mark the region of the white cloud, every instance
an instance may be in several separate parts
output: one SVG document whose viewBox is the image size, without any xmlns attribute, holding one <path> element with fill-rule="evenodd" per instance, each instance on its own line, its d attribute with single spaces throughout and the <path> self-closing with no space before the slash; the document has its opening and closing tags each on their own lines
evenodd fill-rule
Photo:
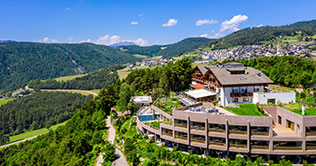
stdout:
<svg viewBox="0 0 316 166">
<path fill-rule="evenodd" d="M 44 38 L 36 41 L 40 42 L 49 43 L 55 43 L 59 41 L 57 39 L 53 39 L 48 37 L 44 37 Z"/>
<path fill-rule="evenodd" d="M 120 38 L 121 37 L 117 35 L 109 36 L 111 35 L 107 35 L 99 37 L 99 39 L 97 39 L 94 43 L 98 44 L 109 45 L 117 43 L 121 41 Z"/>
<path fill-rule="evenodd" d="M 73 39 L 74 38 L 70 36 L 66 39 L 69 41 L 72 41 Z"/>
<path fill-rule="evenodd" d="M 138 22 L 136 21 L 132 21 L 131 24 L 134 25 L 138 25 Z"/>
<path fill-rule="evenodd" d="M 66 11 L 71 11 L 73 9 L 69 8 L 65 8 Z"/>
<path fill-rule="evenodd" d="M 167 23 L 161 25 L 164 27 L 175 26 L 176 25 L 178 21 L 177 20 L 172 18 L 173 19 L 169 19 Z"/>
<path fill-rule="evenodd" d="M 205 20 L 200 20 L 196 21 L 196 26 L 200 26 L 206 24 L 214 24 L 218 23 L 218 21 L 213 19 L 207 20 L 209 19 L 203 19 Z"/>
<path fill-rule="evenodd" d="M 223 34 L 219 33 L 214 34 L 212 35 L 208 35 L 206 32 L 205 34 L 201 34 L 200 37 L 211 38 L 211 39 L 223 37 Z"/>
<path fill-rule="evenodd" d="M 221 27 L 220 32 L 229 31 L 230 31 L 234 32 L 239 30 L 238 26 L 239 26 L 241 22 L 244 22 L 248 20 L 248 16 L 244 15 L 237 15 L 235 16 L 229 20 L 225 20 L 221 25 Z"/>
<path fill-rule="evenodd" d="M 91 39 L 81 41 L 81 43 L 84 42 L 89 42 L 97 44 L 106 45 L 111 45 L 116 43 L 128 41 L 126 42 L 132 42 L 138 45 L 143 46 L 148 45 L 148 41 L 143 39 L 144 38 L 139 38 L 135 40 L 122 40 L 120 36 L 116 35 L 111 35 L 113 36 L 107 35 L 99 37 L 96 41 L 92 41 Z"/>
<path fill-rule="evenodd" d="M 263 24 L 259 24 L 259 25 L 256 26 L 258 27 L 263 27 L 264 25 Z"/>
</svg>

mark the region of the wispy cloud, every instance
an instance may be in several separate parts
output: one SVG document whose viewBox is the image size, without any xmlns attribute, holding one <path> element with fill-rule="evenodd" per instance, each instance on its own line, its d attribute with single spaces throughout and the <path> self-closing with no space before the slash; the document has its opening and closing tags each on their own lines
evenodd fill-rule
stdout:
<svg viewBox="0 0 316 166">
<path fill-rule="evenodd" d="M 99 37 L 97 40 L 93 41 L 90 39 L 83 41 L 80 42 L 89 42 L 97 44 L 106 45 L 111 45 L 116 43 L 128 41 L 126 42 L 132 42 L 138 45 L 143 46 L 148 45 L 148 41 L 143 39 L 144 38 L 140 38 L 133 40 L 122 40 L 120 36 L 118 35 L 106 35 Z"/>
<path fill-rule="evenodd" d="M 56 39 L 51 38 L 47 37 L 42 38 L 44 39 L 36 40 L 38 42 L 51 43 L 55 43 L 59 41 Z"/>
<path fill-rule="evenodd" d="M 132 20 L 131 25 L 138 25 L 138 22 L 137 21 L 133 21 Z"/>
<path fill-rule="evenodd" d="M 238 26 L 239 26 L 241 22 L 244 22 L 248 20 L 248 16 L 244 15 L 237 15 L 233 17 L 229 20 L 225 20 L 221 25 L 221 27 L 220 32 L 229 31 L 230 31 L 234 32 L 239 30 Z"/>
<path fill-rule="evenodd" d="M 167 23 L 161 25 L 164 27 L 167 27 L 174 26 L 179 22 L 177 20 L 172 18 L 173 19 L 169 19 Z"/>
<path fill-rule="evenodd" d="M 73 9 L 69 8 L 65 8 L 66 11 L 71 11 Z"/>
<path fill-rule="evenodd" d="M 259 25 L 256 26 L 258 27 L 263 27 L 264 25 L 263 24 L 259 24 Z"/>
<path fill-rule="evenodd" d="M 200 20 L 196 21 L 196 26 L 200 26 L 206 24 L 214 24 L 218 23 L 218 21 L 213 19 L 202 19 L 204 20 Z"/>
</svg>

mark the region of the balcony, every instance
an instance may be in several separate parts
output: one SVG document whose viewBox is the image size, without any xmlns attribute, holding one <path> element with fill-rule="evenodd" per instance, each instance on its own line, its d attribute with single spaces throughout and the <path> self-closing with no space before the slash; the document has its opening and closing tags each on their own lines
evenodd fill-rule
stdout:
<svg viewBox="0 0 316 166">
<path fill-rule="evenodd" d="M 191 125 L 191 129 L 202 131 L 205 131 L 205 123 L 197 122 L 192 122 Z"/>
<path fill-rule="evenodd" d="M 175 123 L 175 125 L 176 127 L 187 128 L 187 124 L 185 123 Z"/>
<path fill-rule="evenodd" d="M 267 145 L 253 145 L 251 146 L 253 150 L 254 149 L 265 150 L 269 150 L 269 146 Z"/>
<path fill-rule="evenodd" d="M 204 145 L 205 141 L 205 137 L 204 136 L 200 136 L 192 135 L 191 140 L 192 142 L 199 143 L 203 143 Z"/>
<path fill-rule="evenodd" d="M 276 141 L 275 143 L 274 141 L 273 149 L 276 150 L 302 150 L 302 143 L 300 142 L 290 142 Z"/>
<path fill-rule="evenodd" d="M 175 138 L 180 140 L 187 141 L 187 137 L 188 139 L 187 134 L 188 133 L 178 132 L 176 131 L 175 136 Z"/>
<path fill-rule="evenodd" d="M 247 135 L 247 127 L 245 126 L 230 126 L 229 128 L 229 132 L 230 134 L 234 134 Z"/>
<path fill-rule="evenodd" d="M 165 136 L 173 137 L 173 131 L 171 130 L 162 128 L 162 135 Z"/>
<path fill-rule="evenodd" d="M 209 124 L 209 132 L 215 132 L 224 133 L 225 132 L 225 128 L 226 126 L 222 124 Z"/>
<path fill-rule="evenodd" d="M 306 141 L 306 150 L 316 150 L 316 141 Z"/>
<path fill-rule="evenodd" d="M 229 142 L 229 146 L 235 148 L 247 148 L 247 140 L 235 139 L 230 139 Z"/>
<path fill-rule="evenodd" d="M 209 143 L 210 145 L 221 146 L 226 146 L 226 140 L 227 139 L 223 138 L 210 137 Z"/>
<path fill-rule="evenodd" d="M 239 97 L 252 97 L 253 95 L 253 93 L 232 93 L 231 92 L 230 97 L 234 98 Z"/>
<path fill-rule="evenodd" d="M 269 127 L 251 127 L 251 135 L 262 136 L 269 136 Z"/>
</svg>

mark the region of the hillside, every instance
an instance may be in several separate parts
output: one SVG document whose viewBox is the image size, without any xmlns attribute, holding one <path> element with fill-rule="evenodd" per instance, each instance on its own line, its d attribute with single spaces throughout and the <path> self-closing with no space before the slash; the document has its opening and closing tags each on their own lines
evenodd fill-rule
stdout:
<svg viewBox="0 0 316 166">
<path fill-rule="evenodd" d="M 285 36 L 292 36 L 297 34 L 297 30 L 302 32 L 302 34 L 312 35 L 316 34 L 316 20 L 312 21 L 298 22 L 290 25 L 284 26 L 268 26 L 251 28 L 247 28 L 237 31 L 222 38 L 211 41 L 204 45 L 202 46 L 205 47 L 211 47 L 215 49 L 220 49 L 233 47 L 238 46 L 261 44 L 265 41 L 269 41 L 276 38 L 276 37 Z"/>
<path fill-rule="evenodd" d="M 106 46 L 87 43 L 79 44 L 50 44 L 38 43 L 16 42 L 14 43 L 0 43 L 0 93 L 6 91 L 14 90 L 29 82 L 30 80 L 55 78 L 61 76 L 80 74 L 95 71 L 101 68 L 105 68 L 111 65 L 115 64 L 134 63 L 138 58 L 114 48 Z"/>
<path fill-rule="evenodd" d="M 150 57 L 157 56 L 163 56 L 163 58 L 169 58 L 180 55 L 186 52 L 191 51 L 212 40 L 213 39 L 210 39 L 197 37 L 195 38 L 188 38 L 173 44 L 163 45 L 156 45 L 143 47 L 134 45 L 135 46 L 127 46 L 119 47 L 127 53 L 145 55 Z"/>
<path fill-rule="evenodd" d="M 116 65 L 105 69 L 101 69 L 97 71 L 89 73 L 83 76 L 73 79 L 65 81 L 60 81 L 55 79 L 41 80 L 38 79 L 30 81 L 30 83 L 28 84 L 30 88 L 32 88 L 36 90 L 43 89 L 76 89 L 85 90 L 100 89 L 105 88 L 115 82 L 119 77 L 119 76 L 116 70 L 122 69 L 122 66 L 118 65 Z"/>
</svg>

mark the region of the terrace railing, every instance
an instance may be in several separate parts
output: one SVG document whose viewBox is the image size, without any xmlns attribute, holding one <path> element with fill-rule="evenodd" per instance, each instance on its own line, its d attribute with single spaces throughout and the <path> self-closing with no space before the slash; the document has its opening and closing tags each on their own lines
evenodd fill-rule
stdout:
<svg viewBox="0 0 316 166">
<path fill-rule="evenodd" d="M 208 131 L 213 132 L 219 132 L 224 133 L 225 131 L 225 129 L 217 127 L 213 127 L 208 129 L 210 130 Z"/>
<path fill-rule="evenodd" d="M 239 130 L 230 130 L 230 132 L 229 130 L 230 134 L 236 134 L 247 135 L 247 131 Z"/>
<path fill-rule="evenodd" d="M 175 126 L 178 127 L 187 128 L 187 124 L 185 123 L 175 123 Z"/>
<path fill-rule="evenodd" d="M 247 145 L 243 144 L 230 144 L 230 147 L 239 148 L 247 148 Z"/>
<path fill-rule="evenodd" d="M 191 129 L 200 130 L 205 131 L 205 127 L 203 126 L 191 126 Z"/>
<path fill-rule="evenodd" d="M 306 148 L 306 150 L 316 150 L 316 145 L 312 145 L 312 146 L 307 145 Z"/>
<path fill-rule="evenodd" d="M 209 144 L 212 145 L 222 146 L 226 146 L 226 143 L 222 142 L 213 141 L 209 141 Z"/>
<path fill-rule="evenodd" d="M 205 139 L 196 139 L 192 138 L 191 141 L 194 142 L 201 143 L 205 143 Z"/>
<path fill-rule="evenodd" d="M 276 150 L 302 150 L 302 147 L 300 146 L 274 146 L 273 149 Z"/>
<path fill-rule="evenodd" d="M 255 131 L 251 131 L 251 135 L 265 136 L 269 136 L 269 132 Z"/>
<path fill-rule="evenodd" d="M 172 133 L 162 132 L 162 135 L 173 137 L 173 134 Z"/>
<path fill-rule="evenodd" d="M 178 139 L 185 140 L 186 142 L 187 138 L 186 136 L 182 136 L 176 135 L 175 138 Z"/>
<path fill-rule="evenodd" d="M 306 132 L 306 136 L 316 136 L 316 131 L 312 131 L 310 132 Z"/>
<path fill-rule="evenodd" d="M 251 148 L 254 149 L 261 149 L 268 150 L 269 148 L 269 146 L 267 145 L 252 145 Z"/>
</svg>

